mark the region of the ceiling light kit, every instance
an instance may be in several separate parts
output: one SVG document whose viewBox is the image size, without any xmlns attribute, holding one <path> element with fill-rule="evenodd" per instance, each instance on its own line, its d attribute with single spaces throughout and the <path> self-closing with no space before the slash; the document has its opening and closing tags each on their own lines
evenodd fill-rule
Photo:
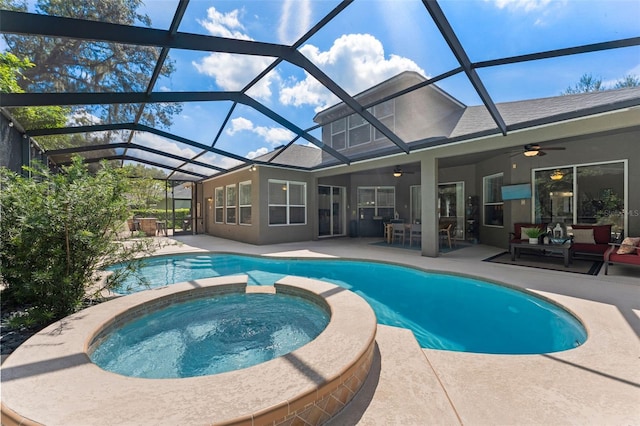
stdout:
<svg viewBox="0 0 640 426">
<path fill-rule="evenodd" d="M 560 180 L 564 177 L 564 173 L 559 169 L 555 169 L 550 175 L 550 179 L 554 181 L 556 181 Z"/>
<path fill-rule="evenodd" d="M 528 157 L 538 156 L 542 156 L 547 155 L 545 151 L 554 150 L 565 150 L 565 147 L 546 147 L 544 148 L 537 144 L 528 144 L 524 146 L 524 155 Z"/>
</svg>

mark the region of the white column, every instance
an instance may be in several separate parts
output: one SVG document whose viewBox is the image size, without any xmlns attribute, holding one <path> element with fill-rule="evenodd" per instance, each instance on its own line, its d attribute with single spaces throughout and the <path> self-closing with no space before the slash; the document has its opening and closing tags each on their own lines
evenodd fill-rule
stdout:
<svg viewBox="0 0 640 426">
<path fill-rule="evenodd" d="M 437 208 L 438 186 L 438 161 L 435 157 L 428 155 L 421 160 L 421 192 L 422 210 L 421 214 L 422 232 L 422 256 L 437 257 L 439 253 L 439 234 L 438 236 L 439 225 Z"/>
</svg>

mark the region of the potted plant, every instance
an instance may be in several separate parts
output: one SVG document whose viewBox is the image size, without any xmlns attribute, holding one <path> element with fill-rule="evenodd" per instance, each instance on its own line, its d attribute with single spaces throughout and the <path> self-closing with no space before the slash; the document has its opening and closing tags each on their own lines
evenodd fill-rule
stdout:
<svg viewBox="0 0 640 426">
<path fill-rule="evenodd" d="M 529 244 L 538 244 L 539 240 L 540 237 L 546 234 L 546 233 L 542 228 L 536 227 L 534 228 L 529 228 L 524 231 L 525 233 L 529 238 Z"/>
</svg>

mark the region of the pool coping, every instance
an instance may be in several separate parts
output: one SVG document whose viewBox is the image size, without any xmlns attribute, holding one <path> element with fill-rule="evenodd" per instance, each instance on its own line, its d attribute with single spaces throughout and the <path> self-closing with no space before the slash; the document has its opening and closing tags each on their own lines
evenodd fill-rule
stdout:
<svg viewBox="0 0 640 426">
<path fill-rule="evenodd" d="M 341 287 L 318 280 L 289 276 L 280 280 L 273 286 L 247 286 L 247 275 L 237 275 L 189 281 L 120 297 L 74 314 L 42 330 L 18 348 L 2 365 L 2 424 L 139 424 L 143 418 L 145 423 L 162 424 L 275 424 L 303 420 L 313 423 L 325 421 L 343 408 L 356 393 L 366 378 L 373 358 L 377 321 L 372 309 L 361 297 Z M 168 303 L 190 297 L 233 291 L 272 292 L 300 295 L 314 295 L 325 300 L 331 312 L 331 319 L 324 331 L 313 341 L 284 356 L 244 369 L 207 376 L 178 379 L 147 379 L 127 377 L 105 371 L 90 362 L 87 353 L 90 343 L 102 330 L 113 326 L 115 321 L 125 321 L 163 299 Z"/>
</svg>

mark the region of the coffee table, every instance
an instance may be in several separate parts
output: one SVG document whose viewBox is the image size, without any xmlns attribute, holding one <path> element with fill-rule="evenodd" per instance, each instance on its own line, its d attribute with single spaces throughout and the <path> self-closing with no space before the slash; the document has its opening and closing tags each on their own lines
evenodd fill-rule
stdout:
<svg viewBox="0 0 640 426">
<path fill-rule="evenodd" d="M 562 244 L 530 244 L 528 241 L 511 243 L 510 246 L 511 260 L 515 261 L 516 257 L 520 257 L 520 253 L 521 249 L 525 249 L 542 252 L 543 254 L 546 252 L 550 253 L 559 252 L 563 253 L 564 262 L 564 266 L 567 267 L 572 263 L 571 242 L 566 242 Z"/>
</svg>

